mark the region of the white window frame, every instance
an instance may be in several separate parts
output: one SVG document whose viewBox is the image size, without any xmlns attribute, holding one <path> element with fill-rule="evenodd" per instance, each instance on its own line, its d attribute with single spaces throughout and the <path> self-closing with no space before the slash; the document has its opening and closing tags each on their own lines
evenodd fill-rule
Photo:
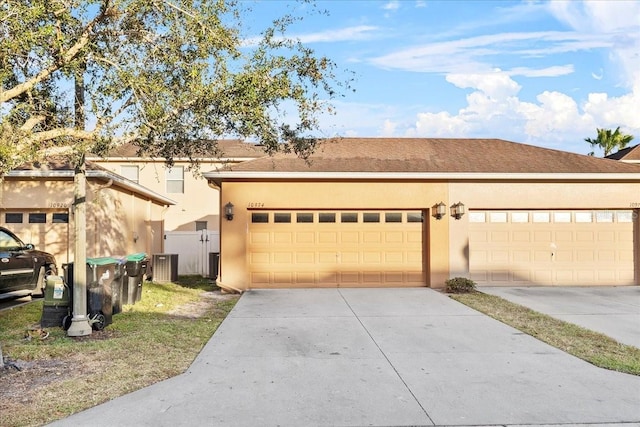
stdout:
<svg viewBox="0 0 640 427">
<path fill-rule="evenodd" d="M 167 193 L 184 193 L 184 166 L 172 166 L 171 168 L 167 168 L 165 173 L 166 179 L 166 189 Z"/>
<path fill-rule="evenodd" d="M 127 179 L 136 183 L 139 183 L 139 166 L 137 165 L 121 165 L 120 168 L 120 175 Z"/>
</svg>

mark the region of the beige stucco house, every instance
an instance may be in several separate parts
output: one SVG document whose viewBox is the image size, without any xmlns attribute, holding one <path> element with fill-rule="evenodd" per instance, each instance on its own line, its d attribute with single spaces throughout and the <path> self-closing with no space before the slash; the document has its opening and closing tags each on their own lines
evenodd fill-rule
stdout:
<svg viewBox="0 0 640 427">
<path fill-rule="evenodd" d="M 87 168 L 87 257 L 122 255 L 139 252 L 156 253 L 163 251 L 163 229 L 164 215 L 168 208 L 174 204 L 173 200 L 89 162 Z M 72 219 L 74 194 L 74 171 L 66 163 L 53 161 L 45 164 L 26 165 L 5 175 L 0 185 L 0 224 L 14 231 L 21 239 L 55 255 L 58 265 L 73 261 L 74 228 Z"/>
<path fill-rule="evenodd" d="M 278 287 L 353 287 L 418 286 L 443 287 L 446 279 L 458 276 L 470 277 L 481 285 L 640 285 L 640 165 L 558 151 L 495 139 L 418 139 L 346 138 L 322 141 L 308 162 L 286 153 L 231 165 L 223 170 L 203 173 L 213 187 L 221 188 L 219 206 L 234 205 L 232 215 L 221 220 L 221 267 L 219 285 L 237 290 Z"/>
<path fill-rule="evenodd" d="M 218 196 L 208 185 L 207 180 L 202 178 L 198 172 L 193 173 L 189 159 L 180 157 L 175 158 L 172 167 L 166 167 L 166 159 L 139 156 L 134 145 L 124 145 L 111 152 L 108 157 L 91 156 L 87 159 L 102 167 L 141 185 L 153 192 L 169 198 L 175 202 L 164 214 L 164 231 L 183 231 L 218 230 L 220 209 Z M 200 171 L 209 171 L 236 164 L 264 156 L 264 152 L 258 145 L 236 140 L 221 140 L 212 145 L 210 156 L 198 158 Z"/>
</svg>

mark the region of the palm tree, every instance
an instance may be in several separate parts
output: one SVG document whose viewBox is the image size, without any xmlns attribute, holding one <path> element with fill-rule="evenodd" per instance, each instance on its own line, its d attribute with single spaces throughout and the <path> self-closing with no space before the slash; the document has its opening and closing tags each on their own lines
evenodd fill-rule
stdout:
<svg viewBox="0 0 640 427">
<path fill-rule="evenodd" d="M 617 127 L 614 132 L 610 129 L 601 129 L 597 128 L 597 139 L 585 138 L 585 140 L 593 147 L 600 147 L 604 152 L 605 157 L 615 150 L 619 150 L 625 148 L 635 137 L 631 135 L 620 133 L 620 127 Z M 590 155 L 594 155 L 594 151 L 588 154 Z"/>
</svg>

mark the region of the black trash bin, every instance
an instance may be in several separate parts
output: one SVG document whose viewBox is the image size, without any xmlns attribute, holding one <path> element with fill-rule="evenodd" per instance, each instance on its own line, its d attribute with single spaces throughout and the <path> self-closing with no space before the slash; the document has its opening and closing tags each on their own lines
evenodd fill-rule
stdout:
<svg viewBox="0 0 640 427">
<path fill-rule="evenodd" d="M 87 306 L 87 314 L 91 325 L 94 330 L 100 330 L 112 323 L 113 309 L 113 293 L 112 284 L 115 280 L 117 267 L 120 263 L 118 259 L 110 257 L 103 257 L 101 258 L 87 258 L 86 270 Z M 74 278 L 73 274 L 74 262 L 64 265 L 65 280 L 71 291 L 73 288 L 73 282 Z"/>
<path fill-rule="evenodd" d="M 143 281 L 144 276 L 146 273 L 149 259 L 146 253 L 134 253 L 126 256 L 124 260 L 123 295 L 123 304 L 134 304 L 141 300 Z"/>
<path fill-rule="evenodd" d="M 118 263 L 115 266 L 115 271 L 114 278 L 111 285 L 112 291 L 112 303 L 113 309 L 112 311 L 113 315 L 120 313 L 124 304 L 124 283 L 126 279 L 125 274 L 125 260 L 121 258 L 117 258 Z"/>
<path fill-rule="evenodd" d="M 219 265 L 220 253 L 218 252 L 210 252 L 209 255 L 209 278 L 216 280 L 218 276 L 219 272 Z"/>
</svg>

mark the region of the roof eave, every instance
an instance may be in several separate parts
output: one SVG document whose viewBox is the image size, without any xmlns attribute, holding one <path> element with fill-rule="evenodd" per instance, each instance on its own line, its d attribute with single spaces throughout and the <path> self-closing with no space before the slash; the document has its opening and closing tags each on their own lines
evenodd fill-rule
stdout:
<svg viewBox="0 0 640 427">
<path fill-rule="evenodd" d="M 207 172 L 202 175 L 211 181 L 218 181 L 244 179 L 263 180 L 353 180 L 445 180 L 468 181 L 488 180 L 495 181 L 529 181 L 533 180 L 552 181 L 640 181 L 640 173 L 517 173 L 467 172 L 460 173 L 456 172 L 352 172 L 292 172 L 224 171 L 222 172 Z"/>
<path fill-rule="evenodd" d="M 131 181 L 114 173 L 108 171 L 94 170 L 88 170 L 86 173 L 87 178 L 101 179 L 106 180 L 111 180 L 116 183 L 121 187 L 138 193 L 162 203 L 166 206 L 176 205 L 175 201 L 159 194 L 141 185 Z M 75 172 L 72 170 L 54 170 L 50 171 L 34 170 L 13 170 L 6 174 L 5 177 L 22 178 L 52 178 L 73 179 Z"/>
</svg>

